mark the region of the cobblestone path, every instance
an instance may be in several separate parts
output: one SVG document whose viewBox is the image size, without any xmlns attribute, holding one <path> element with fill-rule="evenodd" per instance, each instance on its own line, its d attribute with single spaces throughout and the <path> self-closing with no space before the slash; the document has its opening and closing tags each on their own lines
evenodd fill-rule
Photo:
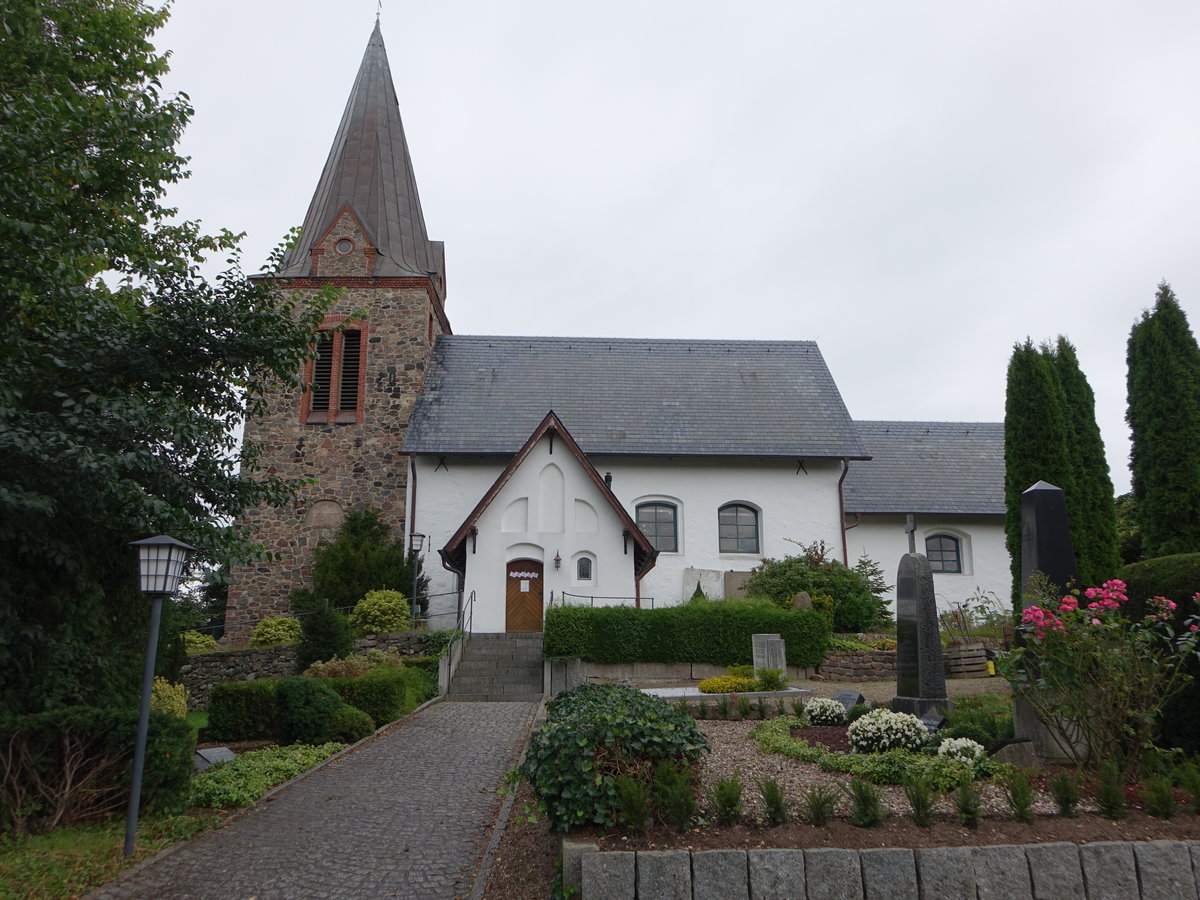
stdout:
<svg viewBox="0 0 1200 900">
<path fill-rule="evenodd" d="M 159 900 L 302 900 L 306 898 L 452 898 L 468 895 L 500 802 L 496 792 L 505 773 L 515 765 L 537 704 L 516 702 L 440 703 L 430 706 L 394 727 L 392 731 L 304 778 L 234 822 L 182 844 L 147 865 L 91 893 L 90 898 L 155 898 Z"/>
</svg>

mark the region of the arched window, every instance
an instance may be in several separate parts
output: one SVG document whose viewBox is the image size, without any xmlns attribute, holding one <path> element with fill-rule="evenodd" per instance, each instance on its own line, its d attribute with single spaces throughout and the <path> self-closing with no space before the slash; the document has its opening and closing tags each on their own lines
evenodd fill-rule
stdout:
<svg viewBox="0 0 1200 900">
<path fill-rule="evenodd" d="M 580 557 L 577 561 L 577 580 L 581 582 L 592 581 L 592 560 L 588 557 Z"/>
<path fill-rule="evenodd" d="M 936 573 L 962 573 L 962 566 L 961 547 L 959 539 L 947 534 L 935 534 L 926 538 L 926 555 L 930 563 L 931 570 Z"/>
<path fill-rule="evenodd" d="M 365 371 L 364 356 L 366 343 L 365 326 L 356 323 L 356 327 L 331 332 L 324 329 L 316 345 L 316 355 L 307 368 L 305 375 L 311 389 L 304 394 L 302 420 L 306 423 L 354 423 L 362 421 L 363 377 Z M 326 328 L 332 323 L 327 321 Z"/>
<path fill-rule="evenodd" d="M 719 551 L 723 553 L 759 553 L 759 531 L 758 512 L 750 506 L 742 504 L 729 504 L 719 509 Z"/>
<path fill-rule="evenodd" d="M 661 552 L 678 552 L 677 506 L 662 502 L 642 503 L 636 507 L 636 524 L 655 549 Z"/>
</svg>

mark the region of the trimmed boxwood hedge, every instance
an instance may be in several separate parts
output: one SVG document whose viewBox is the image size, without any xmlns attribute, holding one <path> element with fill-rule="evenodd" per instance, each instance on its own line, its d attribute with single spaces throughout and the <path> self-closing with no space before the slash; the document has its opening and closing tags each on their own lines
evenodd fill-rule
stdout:
<svg viewBox="0 0 1200 900">
<path fill-rule="evenodd" d="M 205 735 L 206 740 L 219 741 L 273 740 L 279 730 L 276 720 L 275 690 L 278 679 L 268 678 L 239 682 L 227 682 L 214 685 L 211 689 L 208 711 L 209 717 Z"/>
<path fill-rule="evenodd" d="M 1200 552 L 1159 557 L 1123 566 L 1115 576 L 1126 583 L 1129 600 L 1125 614 L 1134 619 L 1139 619 L 1146 614 L 1145 601 L 1154 596 L 1163 596 L 1177 603 L 1175 622 L 1177 629 L 1188 617 L 1200 615 L 1200 604 L 1192 597 L 1200 588 Z M 1192 675 L 1193 681 L 1164 707 L 1159 723 L 1159 735 L 1156 742 L 1165 747 L 1178 747 L 1191 754 L 1200 752 L 1200 718 L 1195 713 L 1200 707 L 1200 663 L 1193 656 L 1185 669 Z"/>
<path fill-rule="evenodd" d="M 341 698 L 345 703 L 365 712 L 378 727 L 394 721 L 410 712 L 429 697 L 429 680 L 426 672 L 410 668 L 378 669 L 367 676 L 323 679 Z"/>
<path fill-rule="evenodd" d="M 555 606 L 546 611 L 543 636 L 546 657 L 579 657 L 595 663 L 623 663 L 644 662 L 667 663 L 692 662 L 726 666 L 752 662 L 752 635 L 756 633 L 779 633 L 785 641 L 788 664 L 816 667 L 828 649 L 831 635 L 828 619 L 810 610 L 789 611 L 733 602 L 713 601 L 647 610 L 625 607 Z"/>
</svg>

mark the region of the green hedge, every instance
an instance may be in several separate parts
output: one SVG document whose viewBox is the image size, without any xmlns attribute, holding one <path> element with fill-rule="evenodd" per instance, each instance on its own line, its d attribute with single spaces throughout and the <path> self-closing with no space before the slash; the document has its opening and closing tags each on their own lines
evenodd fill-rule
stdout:
<svg viewBox="0 0 1200 900">
<path fill-rule="evenodd" d="M 0 746 L 10 758 L 10 765 L 0 772 L 0 831 L 35 829 L 57 816 L 60 824 L 70 824 L 125 808 L 129 795 L 138 716 L 137 710 L 74 707 L 9 719 L 0 726 Z M 194 767 L 195 740 L 191 727 L 183 720 L 153 710 L 150 715 L 141 796 L 141 809 L 170 812 L 183 808 Z"/>
<path fill-rule="evenodd" d="M 1200 614 L 1200 605 L 1192 597 L 1200 588 L 1200 552 L 1159 557 L 1123 566 L 1115 576 L 1126 583 L 1129 602 L 1125 614 L 1137 620 L 1146 614 L 1145 601 L 1154 596 L 1163 596 L 1177 603 L 1175 619 L 1176 627 L 1181 627 L 1184 620 Z M 1200 663 L 1193 657 L 1187 665 L 1187 671 L 1192 675 L 1193 681 L 1164 707 L 1160 721 L 1157 743 L 1167 747 L 1179 747 L 1189 754 L 1200 753 L 1200 716 L 1195 715 L 1200 706 Z"/>
<path fill-rule="evenodd" d="M 279 730 L 276 720 L 275 693 L 277 679 L 260 679 L 252 681 L 219 683 L 213 686 L 210 693 L 208 725 L 205 734 L 206 739 L 214 741 L 237 741 L 274 739 Z"/>
<path fill-rule="evenodd" d="M 368 714 L 377 727 L 390 723 L 406 715 L 427 699 L 429 695 L 429 680 L 426 672 L 413 668 L 380 669 L 362 677 L 324 679 L 325 683 L 334 689 L 344 702 Z"/>
<path fill-rule="evenodd" d="M 622 607 L 557 606 L 548 609 L 544 625 L 544 654 L 549 657 L 579 657 L 596 663 L 621 663 L 644 662 L 668 663 L 691 662 L 726 666 L 752 662 L 752 635 L 756 633 L 778 633 L 785 639 L 788 664 L 815 667 L 827 651 L 831 635 L 828 620 L 811 610 L 789 611 L 729 601 L 697 602 L 651 610 Z"/>
</svg>

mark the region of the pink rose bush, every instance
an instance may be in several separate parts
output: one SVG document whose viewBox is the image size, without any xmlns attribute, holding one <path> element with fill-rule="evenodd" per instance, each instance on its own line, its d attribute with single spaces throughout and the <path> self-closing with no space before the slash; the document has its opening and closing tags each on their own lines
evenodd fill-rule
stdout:
<svg viewBox="0 0 1200 900">
<path fill-rule="evenodd" d="M 1107 759 L 1117 760 L 1127 773 L 1135 773 L 1151 742 L 1161 710 L 1190 680 L 1183 666 L 1200 644 L 1200 626 L 1193 616 L 1177 631 L 1174 624 L 1175 602 L 1159 596 L 1146 601 L 1146 614 L 1134 622 L 1125 613 L 1128 602 L 1125 582 L 1113 579 L 1100 586 L 1072 592 L 1058 600 L 1027 606 L 1021 616 L 1022 645 L 996 659 L 999 671 L 1010 681 L 1015 695 L 1027 701 L 1058 742 L 1078 763 L 1092 767 Z"/>
</svg>

